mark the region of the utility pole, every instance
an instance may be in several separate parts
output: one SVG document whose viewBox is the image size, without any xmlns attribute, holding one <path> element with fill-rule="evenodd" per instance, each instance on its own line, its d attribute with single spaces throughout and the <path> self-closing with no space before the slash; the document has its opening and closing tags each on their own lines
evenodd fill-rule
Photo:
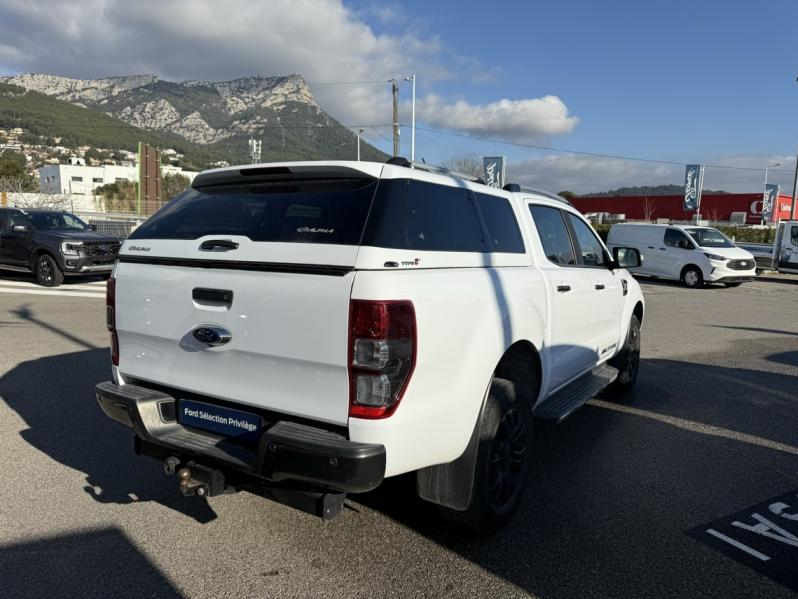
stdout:
<svg viewBox="0 0 798 599">
<path fill-rule="evenodd" d="M 248 142 L 249 152 L 251 164 L 257 164 L 261 162 L 261 155 L 262 141 L 250 138 Z"/>
<path fill-rule="evenodd" d="M 393 79 L 389 81 L 392 85 L 393 109 L 393 156 L 398 156 L 400 151 L 399 136 L 400 135 L 398 119 L 398 85 L 396 79 Z"/>
<path fill-rule="evenodd" d="M 361 161 L 361 147 L 360 143 L 361 139 L 361 135 L 364 133 L 364 129 L 360 128 L 357 135 L 357 162 Z"/>
<path fill-rule="evenodd" d="M 798 214 L 796 214 L 796 199 L 798 195 L 798 153 L 796 159 L 796 165 L 793 184 L 792 200 L 791 204 L 790 219 L 798 219 Z"/>
<path fill-rule="evenodd" d="M 416 75 L 414 74 L 405 78 L 405 81 L 412 81 L 412 97 L 411 120 L 411 154 L 410 159 L 411 163 L 415 161 L 415 115 L 416 93 Z"/>
</svg>

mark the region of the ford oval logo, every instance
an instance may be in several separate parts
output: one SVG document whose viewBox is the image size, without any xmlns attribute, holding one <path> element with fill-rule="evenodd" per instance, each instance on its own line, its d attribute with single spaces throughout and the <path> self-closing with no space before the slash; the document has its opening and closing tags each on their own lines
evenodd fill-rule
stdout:
<svg viewBox="0 0 798 599">
<path fill-rule="evenodd" d="M 232 336 L 230 332 L 223 328 L 215 325 L 201 325 L 193 330 L 193 337 L 202 343 L 210 347 L 214 347 L 223 345 L 227 343 L 231 340 Z"/>
</svg>

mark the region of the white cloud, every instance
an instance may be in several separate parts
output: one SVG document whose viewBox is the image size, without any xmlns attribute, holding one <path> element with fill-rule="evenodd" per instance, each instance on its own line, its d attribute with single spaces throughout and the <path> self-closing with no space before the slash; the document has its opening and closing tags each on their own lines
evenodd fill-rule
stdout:
<svg viewBox="0 0 798 599">
<path fill-rule="evenodd" d="M 604 191 L 625 186 L 681 184 L 684 177 L 684 166 L 585 156 L 569 154 L 562 154 L 508 163 L 508 180 L 528 186 L 555 191 L 568 190 L 577 193 Z M 787 156 L 740 156 L 715 157 L 704 161 L 709 165 L 705 168 L 704 189 L 721 189 L 731 192 L 751 192 L 763 190 L 764 166 L 778 161 L 783 165 L 769 172 L 769 182 L 780 184 L 783 193 L 792 193 L 792 170 L 795 166 L 795 158 Z M 739 170 L 720 168 L 711 165 L 742 167 L 755 170 Z"/>
<path fill-rule="evenodd" d="M 391 122 L 391 101 L 389 79 L 415 73 L 425 89 L 433 89 L 440 81 L 458 78 L 467 81 L 491 79 L 497 71 L 481 67 L 479 59 L 453 53 L 440 38 L 404 14 L 396 3 L 375 3 L 360 12 L 346 7 L 342 0 L 224 0 L 85 0 L 75 3 L 59 0 L 1 0 L 0 7 L 0 72 L 39 72 L 82 78 L 151 73 L 173 80 L 193 79 L 226 80 L 252 75 L 300 74 L 310 83 L 361 81 L 378 81 L 367 85 L 310 85 L 320 105 L 346 125 L 387 124 Z M 528 139 L 570 132 L 577 122 L 560 100 L 554 96 L 525 100 L 503 100 L 480 106 L 461 101 L 450 104 L 431 94 L 420 103 L 420 115 L 431 125 L 514 139 Z M 392 25 L 388 31 L 377 33 L 366 21 L 366 17 Z M 409 98 L 409 86 L 402 83 L 401 98 Z"/>
<path fill-rule="evenodd" d="M 541 98 L 517 100 L 504 99 L 482 105 L 471 104 L 463 100 L 448 103 L 438 96 L 430 94 L 417 103 L 417 118 L 435 127 L 464 131 L 474 135 L 502 138 L 515 141 L 532 141 L 571 132 L 578 123 L 578 118 L 569 115 L 567 107 L 559 97 L 549 95 Z"/>
<path fill-rule="evenodd" d="M 2 52 L 0 64 L 7 71 L 40 72 L 85 78 L 150 72 L 172 80 L 193 79 L 225 80 L 252 75 L 277 75 L 299 73 L 310 82 L 370 81 L 386 80 L 415 72 L 428 83 L 452 76 L 444 62 L 444 46 L 438 37 L 407 32 L 396 34 L 377 34 L 339 0 L 272 0 L 263 3 L 246 0 L 137 1 L 113 0 L 85 0 L 77 4 L 53 0 L 48 1 L 4 0 L 0 6 L 0 36 L 5 48 L 17 48 L 16 53 Z M 390 122 L 390 85 L 320 87 L 315 91 L 320 104 L 345 123 Z"/>
</svg>

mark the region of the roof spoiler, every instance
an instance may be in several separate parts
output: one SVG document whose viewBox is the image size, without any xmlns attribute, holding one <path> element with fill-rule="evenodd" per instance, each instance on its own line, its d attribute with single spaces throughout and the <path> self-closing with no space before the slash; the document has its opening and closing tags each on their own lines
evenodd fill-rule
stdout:
<svg viewBox="0 0 798 599">
<path fill-rule="evenodd" d="M 369 173 L 353 168 L 342 165 L 331 165 L 307 163 L 306 164 L 282 166 L 267 166 L 255 165 L 209 172 L 197 175 L 192 182 L 191 188 L 199 188 L 240 183 L 244 180 L 248 183 L 263 182 L 282 182 L 318 180 L 343 179 L 375 179 Z"/>
</svg>

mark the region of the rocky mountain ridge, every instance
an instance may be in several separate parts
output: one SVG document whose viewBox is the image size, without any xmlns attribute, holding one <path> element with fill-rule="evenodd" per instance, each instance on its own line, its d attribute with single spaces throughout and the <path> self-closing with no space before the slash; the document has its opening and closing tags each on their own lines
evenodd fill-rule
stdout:
<svg viewBox="0 0 798 599">
<path fill-rule="evenodd" d="M 265 128 L 280 128 L 282 110 L 291 110 L 293 105 L 301 105 L 303 113 L 313 115 L 323 126 L 330 126 L 335 122 L 320 109 L 313 98 L 311 90 L 300 75 L 273 77 L 249 77 L 223 82 L 199 81 L 170 82 L 153 75 L 136 75 L 87 80 L 40 74 L 23 74 L 0 79 L 0 81 L 41 93 L 84 107 L 100 111 L 137 127 L 174 133 L 193 143 L 212 144 L 231 137 L 254 134 Z"/>
</svg>

